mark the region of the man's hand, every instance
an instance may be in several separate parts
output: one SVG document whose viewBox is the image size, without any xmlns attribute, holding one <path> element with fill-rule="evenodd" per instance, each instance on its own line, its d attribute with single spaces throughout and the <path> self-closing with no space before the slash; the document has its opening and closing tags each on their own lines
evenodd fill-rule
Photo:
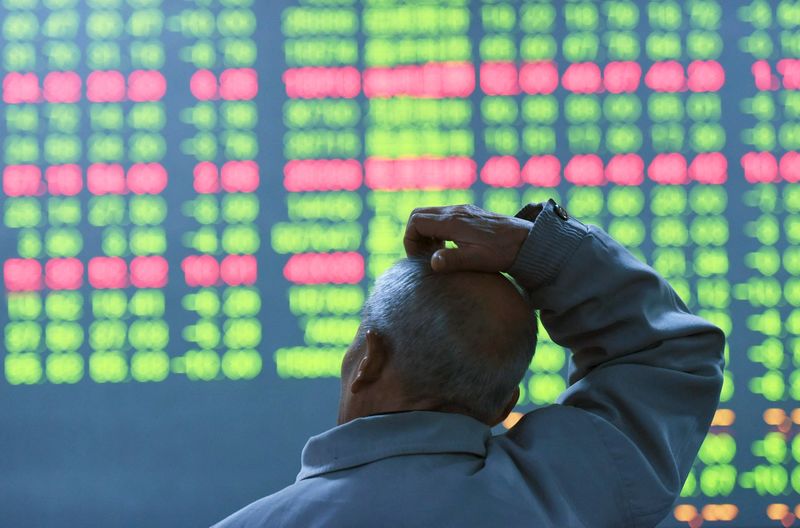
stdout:
<svg viewBox="0 0 800 528">
<path fill-rule="evenodd" d="M 413 210 L 408 221 L 404 238 L 404 246 L 408 256 L 419 256 L 433 253 L 431 259 L 431 266 L 436 271 L 457 271 L 462 270 L 492 272 L 505 271 L 511 267 L 532 226 L 531 222 L 519 218 L 500 215 L 485 211 L 475 205 L 458 205 L 455 206 L 418 208 Z M 445 241 L 453 241 L 459 247 L 445 249 Z"/>
</svg>

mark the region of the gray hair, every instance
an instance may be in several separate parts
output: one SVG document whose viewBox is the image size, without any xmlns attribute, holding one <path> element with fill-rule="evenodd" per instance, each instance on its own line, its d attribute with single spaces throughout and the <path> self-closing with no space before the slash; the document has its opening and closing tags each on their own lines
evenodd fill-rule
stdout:
<svg viewBox="0 0 800 528">
<path fill-rule="evenodd" d="M 509 396 L 522 379 L 531 361 L 536 344 L 537 321 L 535 311 L 531 309 L 528 324 L 520 324 L 519 320 L 508 322 L 492 316 L 492 309 L 474 292 L 467 291 L 453 274 L 433 272 L 429 258 L 401 259 L 379 277 L 362 310 L 362 325 L 357 338 L 363 339 L 366 329 L 374 329 L 387 341 L 393 361 L 410 395 L 422 399 L 429 399 L 462 409 L 475 418 L 487 421 L 497 416 L 507 403 Z M 522 288 L 511 282 L 527 302 L 527 296 Z"/>
</svg>

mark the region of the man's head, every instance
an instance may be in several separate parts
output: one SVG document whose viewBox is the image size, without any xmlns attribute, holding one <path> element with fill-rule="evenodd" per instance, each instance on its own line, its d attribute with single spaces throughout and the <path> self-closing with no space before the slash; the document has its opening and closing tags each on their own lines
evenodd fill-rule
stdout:
<svg viewBox="0 0 800 528">
<path fill-rule="evenodd" d="M 503 420 L 518 399 L 518 385 L 531 360 L 536 344 L 536 315 L 519 289 L 500 273 L 464 272 L 438 273 L 431 269 L 429 258 L 402 259 L 379 277 L 363 308 L 361 326 L 342 363 L 342 393 L 339 411 L 339 424 L 370 414 L 406 410 L 435 410 L 464 413 L 493 426 Z"/>
</svg>

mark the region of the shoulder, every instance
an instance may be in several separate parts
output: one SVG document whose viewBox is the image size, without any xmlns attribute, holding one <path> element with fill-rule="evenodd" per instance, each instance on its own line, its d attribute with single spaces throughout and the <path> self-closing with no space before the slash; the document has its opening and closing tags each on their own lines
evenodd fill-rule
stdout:
<svg viewBox="0 0 800 528">
<path fill-rule="evenodd" d="M 559 510 L 569 510 L 589 526 L 610 526 L 624 524 L 628 514 L 623 495 L 624 486 L 613 455 L 620 446 L 614 445 L 615 437 L 601 419 L 582 409 L 566 405 L 553 404 L 528 413 L 513 427 L 505 433 L 494 437 L 487 466 L 505 475 L 517 474 L 519 490 L 527 487 L 540 505 L 557 505 L 554 511 L 548 511 L 548 518 L 558 518 Z"/>
<path fill-rule="evenodd" d="M 297 484 L 292 484 L 282 490 L 253 502 L 237 511 L 213 526 L 212 528 L 260 528 L 274 525 L 286 515 L 285 505 L 298 491 Z"/>
</svg>

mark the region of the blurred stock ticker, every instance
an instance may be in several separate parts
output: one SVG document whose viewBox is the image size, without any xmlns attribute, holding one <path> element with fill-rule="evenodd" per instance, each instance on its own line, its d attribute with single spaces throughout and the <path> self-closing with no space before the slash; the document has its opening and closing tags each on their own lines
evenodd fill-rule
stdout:
<svg viewBox="0 0 800 528">
<path fill-rule="evenodd" d="M 334 425 L 340 359 L 353 337 L 371 281 L 403 254 L 402 235 L 409 212 L 418 206 L 472 203 L 510 215 L 524 204 L 554 198 L 585 223 L 597 224 L 666 277 L 691 309 L 724 329 L 729 339 L 722 402 L 680 498 L 663 526 L 800 526 L 800 159 L 800 1 L 685 0 L 631 1 L 415 0 L 3 0 L 1 9 L 2 267 L 4 285 L 0 447 L 4 452 L 0 524 L 106 514 L 121 524 L 180 519 L 193 525 L 210 523 L 238 506 L 292 482 L 305 438 Z M 564 387 L 568 354 L 541 331 L 540 345 L 520 388 L 519 413 L 553 402 Z M 219 499 L 198 505 L 197 497 L 213 494 Z"/>
</svg>

